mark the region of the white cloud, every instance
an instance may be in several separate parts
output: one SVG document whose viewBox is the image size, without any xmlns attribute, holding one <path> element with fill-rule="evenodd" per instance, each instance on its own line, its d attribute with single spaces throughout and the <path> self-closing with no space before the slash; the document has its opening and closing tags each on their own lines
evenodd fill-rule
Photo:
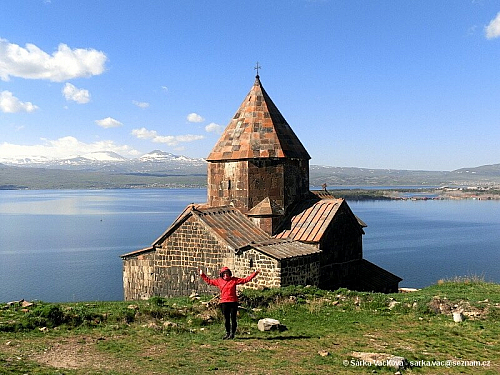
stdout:
<svg viewBox="0 0 500 375">
<path fill-rule="evenodd" d="M 99 120 L 96 120 L 95 123 L 100 126 L 104 128 L 112 128 L 119 127 L 123 125 L 122 123 L 118 121 L 113 118 L 109 117 Z"/>
<path fill-rule="evenodd" d="M 9 91 L 4 91 L 0 92 L 0 111 L 7 113 L 15 113 L 23 111 L 30 113 L 38 109 L 38 107 L 30 102 L 22 102 Z"/>
<path fill-rule="evenodd" d="M 146 102 L 141 102 L 133 100 L 132 103 L 137 106 L 143 109 L 148 108 L 150 104 Z"/>
<path fill-rule="evenodd" d="M 202 139 L 205 137 L 202 135 L 188 135 L 168 136 L 164 136 L 160 135 L 154 130 L 149 130 L 145 128 L 141 128 L 139 129 L 133 129 L 131 133 L 133 135 L 139 139 L 150 140 L 155 143 L 164 143 L 170 146 L 174 146 L 180 143 L 186 142 L 190 142 Z"/>
<path fill-rule="evenodd" d="M 205 131 L 208 132 L 213 132 L 219 134 L 221 134 L 223 130 L 223 127 L 220 125 L 212 122 L 212 123 L 209 124 L 205 126 Z"/>
<path fill-rule="evenodd" d="M 491 39 L 496 38 L 500 36 L 500 12 L 499 12 L 496 17 L 496 18 L 491 21 L 488 26 L 485 27 L 486 39 Z"/>
<path fill-rule="evenodd" d="M 29 79 L 46 79 L 52 81 L 59 82 L 80 77 L 88 77 L 102 74 L 105 69 L 105 64 L 107 57 L 103 52 L 92 49 L 72 49 L 65 44 L 59 44 L 57 51 L 50 55 L 35 45 L 28 43 L 24 48 L 18 45 L 10 43 L 7 40 L 0 38 L 0 78 L 5 81 L 9 80 L 11 76 Z"/>
<path fill-rule="evenodd" d="M 168 92 L 168 87 L 166 86 L 161 86 L 162 90 L 166 92 Z"/>
<path fill-rule="evenodd" d="M 140 152 L 127 145 L 119 145 L 110 140 L 105 140 L 92 143 L 85 143 L 80 141 L 74 137 L 70 136 L 66 136 L 55 140 L 50 140 L 42 139 L 43 143 L 36 145 L 19 145 L 7 143 L 0 144 L 0 159 L 44 157 L 48 159 L 57 159 L 70 158 L 94 152 L 103 151 L 110 151 L 115 152 L 125 157 L 132 157 L 140 155 Z"/>
<path fill-rule="evenodd" d="M 89 102 L 90 100 L 90 94 L 88 90 L 75 88 L 75 86 L 69 83 L 66 83 L 62 90 L 62 92 L 65 98 L 69 101 L 71 100 L 76 102 L 80 104 L 84 104 Z"/>
<path fill-rule="evenodd" d="M 187 120 L 190 122 L 199 123 L 204 121 L 204 118 L 201 116 L 195 113 L 191 113 L 187 116 Z"/>
</svg>

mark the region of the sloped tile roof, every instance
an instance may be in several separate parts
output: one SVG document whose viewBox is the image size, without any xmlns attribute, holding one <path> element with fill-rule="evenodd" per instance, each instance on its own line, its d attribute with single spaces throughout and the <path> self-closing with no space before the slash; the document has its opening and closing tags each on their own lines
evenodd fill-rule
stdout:
<svg viewBox="0 0 500 375">
<path fill-rule="evenodd" d="M 132 257 L 147 253 L 152 251 L 155 250 L 153 246 L 152 246 L 134 251 L 124 254 L 120 255 L 120 256 L 122 259 L 130 257 Z"/>
<path fill-rule="evenodd" d="M 318 254 L 322 251 L 318 247 L 311 245 L 306 244 L 296 241 L 274 239 L 274 240 L 264 242 L 260 243 L 252 243 L 245 248 L 253 248 L 269 256 L 278 260 L 314 254 Z"/>
<path fill-rule="evenodd" d="M 253 248 L 276 259 L 282 259 L 318 253 L 321 252 L 317 247 L 290 240 L 272 238 L 237 209 L 228 206 L 218 207 L 211 207 L 204 205 L 196 205 L 188 205 L 185 209 L 166 231 L 156 240 L 150 248 L 145 249 L 122 255 L 122 257 L 132 256 L 147 251 L 154 250 L 155 246 L 159 245 L 185 221 L 191 216 L 194 215 L 213 233 L 225 242 L 235 251 L 243 251 L 247 249 Z"/>
<path fill-rule="evenodd" d="M 292 158 L 309 160 L 310 156 L 302 144 L 262 86 L 258 75 L 253 86 L 206 160 L 209 161 L 236 160 L 258 158 Z"/>
<path fill-rule="evenodd" d="M 316 243 L 320 241 L 344 200 L 342 199 L 322 199 L 320 200 L 306 200 L 299 203 L 293 211 L 294 215 L 291 219 L 290 227 L 275 235 L 275 238 L 286 238 L 304 242 Z"/>
<path fill-rule="evenodd" d="M 256 242 L 269 240 L 270 236 L 238 210 L 232 207 L 219 207 L 215 208 L 210 208 L 194 211 L 195 214 L 213 231 L 226 242 L 235 250 L 244 246 L 253 241 Z"/>
</svg>

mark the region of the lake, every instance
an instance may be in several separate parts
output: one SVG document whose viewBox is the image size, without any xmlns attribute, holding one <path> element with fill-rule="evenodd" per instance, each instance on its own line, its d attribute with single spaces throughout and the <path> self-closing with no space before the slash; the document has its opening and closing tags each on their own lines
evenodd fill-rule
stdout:
<svg viewBox="0 0 500 375">
<path fill-rule="evenodd" d="M 122 285 L 122 263 L 119 255 L 148 246 L 161 234 L 189 203 L 206 201 L 206 189 L 163 189 L 152 190 L 0 191 L 0 302 L 23 299 L 31 300 L 35 299 L 54 302 L 65 301 L 122 300 L 123 296 Z M 353 212 L 368 224 L 364 238 L 364 257 L 405 279 L 399 286 L 423 287 L 454 276 L 481 276 L 488 281 L 500 282 L 500 201 L 373 201 L 349 202 Z"/>
</svg>

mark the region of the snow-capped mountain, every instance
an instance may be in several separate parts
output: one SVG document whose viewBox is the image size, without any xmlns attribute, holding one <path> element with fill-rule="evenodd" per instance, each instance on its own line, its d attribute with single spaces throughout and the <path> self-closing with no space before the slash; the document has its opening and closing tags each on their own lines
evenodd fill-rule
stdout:
<svg viewBox="0 0 500 375">
<path fill-rule="evenodd" d="M 191 158 L 158 150 L 153 151 L 134 159 L 128 159 L 114 152 L 108 151 L 102 151 L 89 153 L 70 158 L 56 159 L 52 159 L 42 156 L 35 156 L 20 158 L 0 158 L 0 163 L 11 166 L 18 166 L 36 168 L 79 170 L 119 173 L 178 173 L 183 170 L 183 173 L 194 174 L 206 172 L 206 161 L 201 158 Z"/>
<path fill-rule="evenodd" d="M 197 159 L 184 156 L 180 155 L 174 155 L 174 154 L 158 150 L 154 150 L 138 158 L 139 162 L 165 162 L 172 161 L 179 162 L 196 163 L 205 164 L 205 160 L 201 158 Z"/>
<path fill-rule="evenodd" d="M 31 156 L 29 157 L 24 157 L 10 158 L 0 157 L 0 163 L 7 165 L 23 166 L 25 165 L 36 164 L 45 163 L 51 160 L 46 157 L 42 156 Z"/>
<path fill-rule="evenodd" d="M 107 162 L 114 161 L 116 162 L 127 161 L 128 159 L 114 152 L 108 151 L 101 151 L 97 152 L 94 152 L 86 154 L 82 156 L 83 158 L 92 160 L 97 161 Z"/>
</svg>

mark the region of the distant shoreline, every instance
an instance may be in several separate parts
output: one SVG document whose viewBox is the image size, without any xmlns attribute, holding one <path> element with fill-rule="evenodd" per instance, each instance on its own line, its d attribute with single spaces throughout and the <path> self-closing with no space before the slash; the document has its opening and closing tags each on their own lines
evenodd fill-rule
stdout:
<svg viewBox="0 0 500 375">
<path fill-rule="evenodd" d="M 383 200 L 416 201 L 439 200 L 500 200 L 500 187 L 417 187 L 413 188 L 394 186 L 393 188 L 388 186 L 379 187 L 375 186 L 368 188 L 365 186 L 357 188 L 350 185 L 344 189 L 340 186 L 336 189 L 327 189 L 335 197 L 355 201 Z M 16 191 L 21 190 L 38 191 L 76 190 L 142 190 L 165 189 L 206 189 L 206 186 L 190 185 L 184 185 L 165 186 L 138 186 L 116 187 L 86 187 L 33 189 L 21 186 L 5 185 L 0 187 L 0 191 Z"/>
<path fill-rule="evenodd" d="M 358 201 L 367 200 L 405 200 L 416 201 L 439 200 L 500 200 L 500 188 L 454 188 L 443 187 L 430 189 L 425 188 L 405 189 L 369 189 L 329 190 L 334 196 L 348 200 L 354 200 Z"/>
</svg>

